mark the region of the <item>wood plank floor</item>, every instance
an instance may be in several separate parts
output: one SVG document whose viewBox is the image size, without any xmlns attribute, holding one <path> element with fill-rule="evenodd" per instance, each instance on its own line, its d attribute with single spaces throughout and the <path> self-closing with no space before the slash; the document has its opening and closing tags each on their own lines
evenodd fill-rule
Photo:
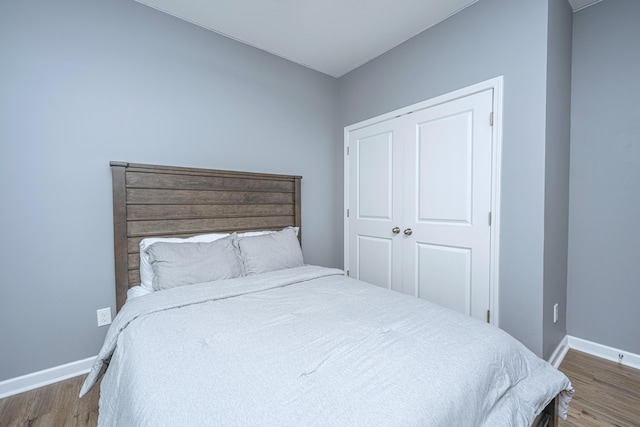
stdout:
<svg viewBox="0 0 640 427">
<path fill-rule="evenodd" d="M 560 420 L 559 427 L 607 427 L 611 426 L 626 427 L 640 427 L 640 370 L 635 369 L 602 359 L 574 350 L 570 350 L 560 365 L 560 370 L 568 376 L 575 390 L 574 396 L 569 408 L 569 418 L 565 421 Z"/>
<path fill-rule="evenodd" d="M 576 391 L 570 407 L 568 420 L 559 422 L 559 427 L 640 427 L 640 371 L 582 353 L 571 349 L 559 367 L 571 380 Z M 0 427 L 28 426 L 33 427 L 94 427 L 97 423 L 99 387 L 95 386 L 88 395 L 79 400 L 78 394 L 85 376 L 81 376 L 0 400 Z"/>
<path fill-rule="evenodd" d="M 99 391 L 99 386 L 95 386 L 88 394 L 81 399 L 77 397 L 86 375 L 83 375 L 43 387 L 5 398 L 0 400 L 0 427 L 93 427 L 97 425 Z"/>
</svg>

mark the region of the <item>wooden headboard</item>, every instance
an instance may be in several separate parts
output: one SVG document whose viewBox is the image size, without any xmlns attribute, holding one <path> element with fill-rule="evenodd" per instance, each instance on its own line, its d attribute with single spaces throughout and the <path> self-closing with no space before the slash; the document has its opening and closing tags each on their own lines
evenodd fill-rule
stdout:
<svg viewBox="0 0 640 427">
<path fill-rule="evenodd" d="M 118 312 L 126 300 L 126 295 L 129 288 L 140 284 L 139 267 L 139 243 L 145 237 L 186 237 L 207 233 L 281 229 L 288 226 L 301 227 L 300 176 L 280 175 L 162 166 L 116 162 L 111 162 L 113 185 L 114 241 L 116 288 L 116 308 Z M 302 234 L 300 229 L 299 240 Z"/>
</svg>

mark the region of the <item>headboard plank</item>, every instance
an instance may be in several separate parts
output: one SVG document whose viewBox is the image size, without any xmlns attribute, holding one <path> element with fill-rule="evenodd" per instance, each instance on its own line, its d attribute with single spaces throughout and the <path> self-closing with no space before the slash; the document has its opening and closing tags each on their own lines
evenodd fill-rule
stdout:
<svg viewBox="0 0 640 427">
<path fill-rule="evenodd" d="M 241 204 L 245 203 L 262 204 L 276 204 L 280 203 L 293 205 L 294 199 L 294 193 L 290 192 L 265 192 L 243 191 L 238 190 L 230 191 L 222 191 L 214 190 L 210 191 L 200 190 L 164 189 L 146 188 L 142 189 L 136 188 L 127 188 L 127 204 L 192 204 L 196 205 L 201 204 Z"/>
<path fill-rule="evenodd" d="M 229 191 L 253 191 L 294 192 L 294 183 L 288 180 L 261 179 L 253 177 L 242 178 L 220 177 L 214 177 L 195 174 L 186 175 L 175 173 L 159 173 L 155 174 L 131 172 L 127 176 L 127 188 L 156 188 L 175 189 L 210 190 L 223 189 Z"/>
<path fill-rule="evenodd" d="M 191 235 L 215 232 L 224 232 L 242 230 L 250 230 L 258 228 L 281 229 L 293 223 L 294 221 L 293 216 L 285 216 L 279 217 L 232 218 L 188 219 L 181 220 L 173 219 L 162 221 L 164 220 L 144 221 L 129 221 L 128 232 L 128 237 L 135 237 L 140 236 L 151 237 L 160 235 L 191 234 Z"/>
<path fill-rule="evenodd" d="M 116 277 L 116 304 L 118 312 L 126 300 L 127 289 L 140 283 L 139 268 L 139 242 L 146 237 L 187 237 L 198 234 L 280 229 L 289 226 L 301 226 L 301 176 L 226 171 L 165 166 L 111 162 L 113 182 L 114 220 L 114 246 Z"/>
<path fill-rule="evenodd" d="M 239 215 L 244 217 L 259 216 L 291 216 L 295 215 L 295 205 L 289 205 L 267 204 L 264 205 L 250 204 L 215 205 L 207 204 L 209 205 L 129 205 L 127 211 L 127 220 L 151 220 L 163 218 L 166 219 L 178 219 L 189 218 L 193 219 L 202 218 L 212 218 L 235 217 Z"/>
</svg>

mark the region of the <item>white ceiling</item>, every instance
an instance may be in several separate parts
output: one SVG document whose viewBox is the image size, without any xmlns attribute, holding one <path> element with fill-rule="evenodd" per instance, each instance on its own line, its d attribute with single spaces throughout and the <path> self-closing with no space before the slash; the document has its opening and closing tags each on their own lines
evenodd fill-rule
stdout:
<svg viewBox="0 0 640 427">
<path fill-rule="evenodd" d="M 339 77 L 398 45 L 479 0 L 249 0 L 135 0 L 157 9 L 239 41 L 334 77 Z M 602 0 L 569 0 L 574 11 Z"/>
</svg>

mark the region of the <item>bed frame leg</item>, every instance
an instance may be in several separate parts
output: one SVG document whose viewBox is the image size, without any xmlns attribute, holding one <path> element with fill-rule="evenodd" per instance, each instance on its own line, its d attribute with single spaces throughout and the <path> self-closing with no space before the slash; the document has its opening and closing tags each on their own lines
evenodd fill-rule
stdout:
<svg viewBox="0 0 640 427">
<path fill-rule="evenodd" d="M 545 408 L 541 414 L 536 418 L 532 427 L 558 427 L 557 408 L 557 398 L 554 398 Z"/>
</svg>

